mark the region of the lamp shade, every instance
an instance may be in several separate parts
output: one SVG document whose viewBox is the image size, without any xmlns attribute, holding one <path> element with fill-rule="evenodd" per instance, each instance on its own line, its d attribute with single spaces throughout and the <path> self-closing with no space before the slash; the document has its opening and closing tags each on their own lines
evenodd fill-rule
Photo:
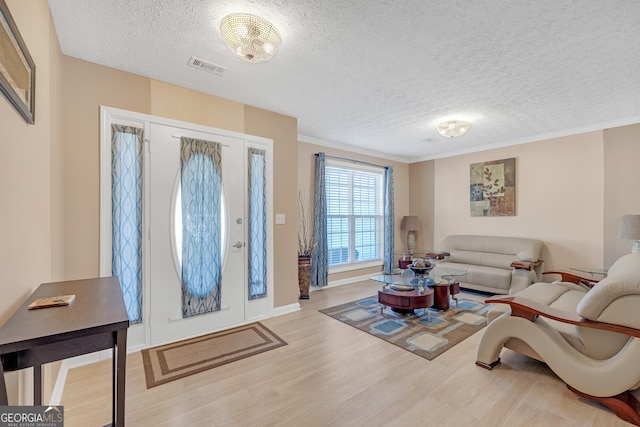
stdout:
<svg viewBox="0 0 640 427">
<path fill-rule="evenodd" d="M 246 61 L 255 63 L 265 61 L 271 58 L 277 51 L 281 43 L 281 37 L 277 29 L 268 21 L 258 16 L 246 13 L 234 13 L 224 17 L 221 22 L 220 30 L 223 37 L 232 51 L 234 51 L 237 56 Z"/>
<path fill-rule="evenodd" d="M 618 238 L 622 239 L 635 240 L 640 240 L 640 215 L 629 215 L 625 214 L 622 217 L 618 234 Z"/>
<path fill-rule="evenodd" d="M 401 223 L 401 228 L 402 230 L 413 231 L 418 230 L 419 226 L 419 220 L 418 216 L 404 216 Z"/>
</svg>

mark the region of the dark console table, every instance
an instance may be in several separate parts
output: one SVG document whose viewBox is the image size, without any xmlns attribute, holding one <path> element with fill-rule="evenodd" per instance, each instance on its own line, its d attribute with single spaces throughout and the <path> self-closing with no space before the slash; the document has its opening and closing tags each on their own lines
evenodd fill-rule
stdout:
<svg viewBox="0 0 640 427">
<path fill-rule="evenodd" d="M 18 370 L 30 367 L 34 367 L 34 405 L 38 406 L 42 405 L 42 365 L 59 360 L 107 349 L 112 349 L 112 426 L 124 427 L 126 352 L 127 329 L 129 322 L 118 277 L 108 277 L 41 284 L 35 291 L 0 329 L 0 405 L 8 405 L 4 372 Z M 28 305 L 37 299 L 72 294 L 77 295 L 72 305 L 29 310 Z"/>
</svg>

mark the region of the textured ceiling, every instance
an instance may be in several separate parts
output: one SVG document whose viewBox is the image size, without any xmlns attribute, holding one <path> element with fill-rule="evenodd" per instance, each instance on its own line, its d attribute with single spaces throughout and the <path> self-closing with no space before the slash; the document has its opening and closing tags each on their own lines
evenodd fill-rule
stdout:
<svg viewBox="0 0 640 427">
<path fill-rule="evenodd" d="M 414 0 L 228 0 L 48 0 L 63 54 L 299 118 L 297 127 L 303 141 L 349 146 L 353 151 L 368 152 L 398 160 L 415 161 L 614 126 L 640 122 L 640 0 Z M 254 13 L 272 21 L 282 34 L 283 44 L 276 56 L 267 63 L 253 64 L 238 60 L 220 37 L 219 27 L 222 16 L 238 11 Z M 450 140 L 437 134 L 435 124 L 451 117 L 473 122 L 467 135 Z M 228 68 L 222 77 L 187 66 L 192 55 Z"/>
</svg>

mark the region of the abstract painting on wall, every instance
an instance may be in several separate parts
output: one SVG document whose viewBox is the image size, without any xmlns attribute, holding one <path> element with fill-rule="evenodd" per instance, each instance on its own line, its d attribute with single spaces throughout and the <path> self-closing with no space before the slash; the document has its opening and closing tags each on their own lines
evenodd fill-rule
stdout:
<svg viewBox="0 0 640 427">
<path fill-rule="evenodd" d="M 470 165 L 470 210 L 471 216 L 515 216 L 515 201 L 516 187 L 515 158 L 484 162 Z"/>
<path fill-rule="evenodd" d="M 34 123 L 35 100 L 35 65 L 30 55 L 4 0 L 0 0 L 0 90 L 8 100 L 30 125 Z"/>
</svg>

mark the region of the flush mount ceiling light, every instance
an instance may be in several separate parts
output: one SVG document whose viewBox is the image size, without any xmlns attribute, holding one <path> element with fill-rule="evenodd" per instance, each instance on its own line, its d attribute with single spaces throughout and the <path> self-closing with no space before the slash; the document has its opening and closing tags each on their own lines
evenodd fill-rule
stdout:
<svg viewBox="0 0 640 427">
<path fill-rule="evenodd" d="M 234 13 L 226 16 L 222 19 L 220 27 L 221 33 L 231 50 L 235 52 L 237 56 L 246 61 L 255 63 L 269 60 L 277 51 L 281 43 L 281 37 L 277 29 L 268 21 L 256 15 L 245 13 Z"/>
<path fill-rule="evenodd" d="M 437 124 L 436 128 L 441 135 L 451 138 L 461 136 L 465 134 L 469 129 L 471 125 L 470 123 L 465 121 L 459 120 L 450 120 Z"/>
</svg>

